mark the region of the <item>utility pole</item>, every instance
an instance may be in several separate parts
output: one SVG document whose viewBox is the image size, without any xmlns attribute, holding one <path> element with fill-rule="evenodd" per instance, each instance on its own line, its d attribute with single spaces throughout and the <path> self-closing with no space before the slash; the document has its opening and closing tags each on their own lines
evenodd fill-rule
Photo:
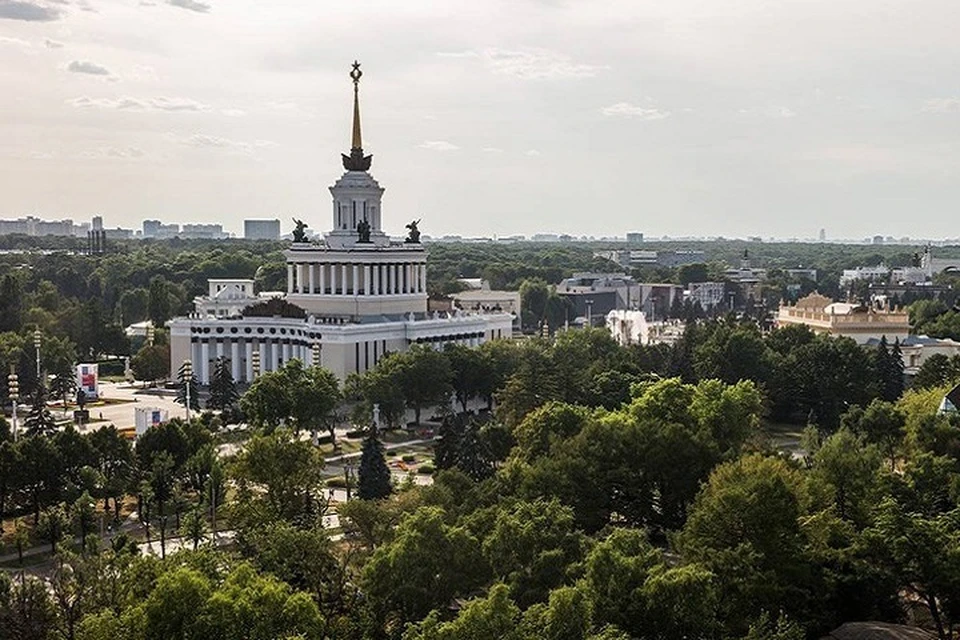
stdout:
<svg viewBox="0 0 960 640">
<path fill-rule="evenodd" d="M 182 368 L 184 376 L 185 392 L 186 420 L 189 424 L 191 417 L 190 413 L 191 401 L 191 392 L 193 372 L 192 363 L 190 360 L 185 360 Z"/>
<path fill-rule="evenodd" d="M 41 368 L 41 360 L 40 351 L 42 339 L 42 334 L 40 330 L 36 329 L 33 334 L 33 341 L 36 352 L 36 370 L 38 383 L 42 381 Z"/>
<path fill-rule="evenodd" d="M 12 404 L 12 422 L 13 438 L 16 443 L 18 436 L 17 403 L 19 396 L 19 385 L 18 376 L 15 372 L 14 365 L 11 365 L 8 377 L 8 395 Z"/>
</svg>

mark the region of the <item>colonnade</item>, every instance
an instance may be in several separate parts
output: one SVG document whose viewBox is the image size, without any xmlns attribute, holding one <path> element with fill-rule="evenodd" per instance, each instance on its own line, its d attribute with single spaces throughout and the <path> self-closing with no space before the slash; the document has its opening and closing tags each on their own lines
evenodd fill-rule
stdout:
<svg viewBox="0 0 960 640">
<path fill-rule="evenodd" d="M 287 262 L 287 293 L 351 296 L 364 295 L 378 296 L 383 295 L 426 294 L 426 264 L 409 262 L 363 263 L 340 262 L 332 263 L 305 263 Z"/>
<path fill-rule="evenodd" d="M 197 338 L 191 341 L 191 359 L 199 384 L 206 385 L 212 380 L 214 362 L 223 356 L 230 366 L 233 379 L 237 382 L 249 383 L 254 379 L 253 362 L 253 352 L 260 352 L 260 373 L 276 371 L 293 358 L 299 359 L 306 366 L 313 366 L 313 346 L 305 340 L 291 338 L 216 338 Z"/>
</svg>

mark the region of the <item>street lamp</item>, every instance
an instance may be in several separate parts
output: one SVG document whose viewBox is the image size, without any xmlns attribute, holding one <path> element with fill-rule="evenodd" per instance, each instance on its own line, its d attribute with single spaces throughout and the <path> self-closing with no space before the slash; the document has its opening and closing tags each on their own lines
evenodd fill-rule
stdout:
<svg viewBox="0 0 960 640">
<path fill-rule="evenodd" d="M 345 463 L 344 469 L 345 473 L 346 495 L 346 500 L 349 501 L 351 500 L 351 486 L 353 474 L 353 464 L 349 461 Z"/>
<path fill-rule="evenodd" d="M 261 362 L 260 348 L 259 350 L 259 344 L 257 350 L 252 352 L 251 359 L 252 376 L 255 380 L 260 374 Z"/>
<path fill-rule="evenodd" d="M 185 395 L 186 415 L 186 419 L 189 424 L 190 421 L 191 391 L 193 373 L 192 362 L 189 360 L 185 360 L 182 368 L 185 382 Z"/>
<path fill-rule="evenodd" d="M 315 342 L 312 347 L 312 366 L 317 367 L 321 366 L 321 359 L 322 355 L 321 346 L 320 342 Z"/>
<path fill-rule="evenodd" d="M 41 377 L 41 373 L 40 366 L 41 368 L 40 350 L 42 338 L 42 334 L 40 330 L 36 329 L 33 334 L 33 342 L 36 352 L 36 370 L 38 379 L 39 381 Z"/>
<path fill-rule="evenodd" d="M 13 365 L 11 365 L 8 377 L 8 395 L 12 405 L 12 426 L 14 441 L 16 441 L 18 433 L 17 410 L 17 401 L 19 398 L 19 385 L 18 378 Z"/>
</svg>

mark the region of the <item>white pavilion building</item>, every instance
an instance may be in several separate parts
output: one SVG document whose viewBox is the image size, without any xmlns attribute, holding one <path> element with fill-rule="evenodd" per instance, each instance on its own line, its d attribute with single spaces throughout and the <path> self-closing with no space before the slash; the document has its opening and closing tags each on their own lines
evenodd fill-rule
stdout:
<svg viewBox="0 0 960 640">
<path fill-rule="evenodd" d="M 351 373 L 361 373 L 375 366 L 386 353 L 406 350 L 411 344 L 424 343 L 440 348 L 449 342 L 475 346 L 492 339 L 511 337 L 514 318 L 510 313 L 478 313 L 460 312 L 428 314 L 426 282 L 427 251 L 420 242 L 416 223 L 411 223 L 407 241 L 392 241 L 382 229 L 381 201 L 384 190 L 368 172 L 373 156 L 363 155 L 358 92 L 361 72 L 356 62 L 350 75 L 354 83 L 354 110 L 351 154 L 342 156 L 345 172 L 330 189 L 333 199 L 331 229 L 320 244 L 309 243 L 298 233 L 286 254 L 287 288 L 284 300 L 305 310 L 306 318 L 246 316 L 233 305 L 228 314 L 206 297 L 196 298 L 194 314 L 169 320 L 172 376 L 189 359 L 201 385 L 209 384 L 215 360 L 225 357 L 237 382 L 246 383 L 253 381 L 258 357 L 260 372 L 274 371 L 295 357 L 309 366 L 320 364 L 342 379 Z M 234 281 L 229 281 L 233 300 L 248 296 L 251 303 L 261 299 L 248 290 L 236 296 Z"/>
</svg>

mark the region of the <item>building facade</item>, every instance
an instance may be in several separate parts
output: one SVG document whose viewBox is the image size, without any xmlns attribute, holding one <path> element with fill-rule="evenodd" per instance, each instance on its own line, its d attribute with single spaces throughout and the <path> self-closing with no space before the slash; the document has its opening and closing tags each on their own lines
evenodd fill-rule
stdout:
<svg viewBox="0 0 960 640">
<path fill-rule="evenodd" d="M 802 298 L 792 305 L 780 305 L 776 324 L 781 327 L 793 324 L 800 324 L 808 326 L 815 332 L 824 333 L 837 337 L 849 337 L 861 345 L 869 344 L 871 340 L 880 340 L 884 335 L 890 344 L 897 340 L 902 342 L 908 337 L 910 329 L 908 314 L 905 310 L 898 309 L 866 307 L 848 303 L 833 302 L 830 298 L 815 293 Z"/>
<path fill-rule="evenodd" d="M 210 295 L 197 302 L 197 311 L 189 317 L 171 319 L 171 370 L 176 371 L 186 359 L 192 361 L 200 384 L 209 384 L 215 361 L 224 357 L 237 381 L 249 384 L 257 374 L 255 362 L 258 356 L 261 372 L 274 371 L 295 357 L 309 366 L 322 365 L 342 379 L 352 373 L 362 373 L 375 366 L 387 353 L 403 351 L 416 343 L 440 348 L 451 342 L 475 347 L 488 340 L 511 337 L 514 318 L 510 313 L 490 311 L 459 311 L 427 313 L 426 250 L 420 242 L 418 220 L 407 225 L 411 232 L 405 241 L 392 241 L 383 230 L 381 202 L 384 190 L 369 173 L 372 157 L 363 154 L 358 93 L 360 72 L 357 64 L 350 75 L 354 82 L 354 110 L 351 153 L 341 156 L 345 172 L 330 189 L 332 198 L 331 229 L 318 244 L 307 240 L 304 223 L 299 223 L 287 253 L 287 289 L 281 296 L 305 317 L 269 317 L 242 315 L 252 294 L 252 280 L 210 281 Z M 222 308 L 227 315 L 215 315 Z"/>
<path fill-rule="evenodd" d="M 278 240 L 280 237 L 280 219 L 265 219 L 263 220 L 255 219 L 244 220 L 244 238 L 250 240 Z"/>
</svg>

